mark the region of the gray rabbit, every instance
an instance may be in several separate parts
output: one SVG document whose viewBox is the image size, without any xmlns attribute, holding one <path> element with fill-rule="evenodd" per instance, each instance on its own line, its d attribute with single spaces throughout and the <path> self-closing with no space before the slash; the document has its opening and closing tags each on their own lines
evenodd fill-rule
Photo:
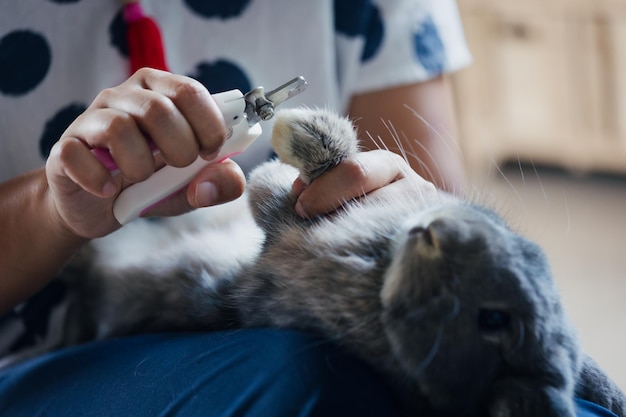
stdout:
<svg viewBox="0 0 626 417">
<path fill-rule="evenodd" d="M 327 216 L 306 220 L 296 215 L 292 184 L 297 175 L 307 184 L 357 151 L 357 137 L 350 122 L 323 110 L 299 109 L 281 111 L 276 121 L 272 144 L 282 161 L 269 161 L 252 172 L 247 193 L 251 210 L 239 207 L 231 223 L 218 217 L 214 225 L 200 227 L 197 220 L 177 234 L 176 243 L 145 256 L 145 261 L 112 266 L 106 240 L 95 242 L 68 267 L 63 278 L 75 286 L 68 312 L 63 345 L 135 333 L 165 330 L 205 330 L 238 327 L 269 326 L 293 328 L 313 332 L 342 345 L 374 366 L 397 392 L 410 416 L 574 416 L 575 395 L 606 406 L 620 416 L 626 416 L 626 397 L 580 349 L 574 329 L 564 313 L 545 255 L 538 246 L 511 230 L 495 212 L 450 195 L 413 193 L 363 198 L 347 202 L 341 210 Z"/>
</svg>

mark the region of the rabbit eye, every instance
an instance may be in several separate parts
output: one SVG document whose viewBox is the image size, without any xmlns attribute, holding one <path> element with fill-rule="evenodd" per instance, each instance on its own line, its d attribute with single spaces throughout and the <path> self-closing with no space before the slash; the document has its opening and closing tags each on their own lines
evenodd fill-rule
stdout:
<svg viewBox="0 0 626 417">
<path fill-rule="evenodd" d="M 494 309 L 489 309 L 483 308 L 479 310 L 478 320 L 478 324 L 481 331 L 486 332 L 495 332 L 503 330 L 508 327 L 511 321 L 511 315 L 505 311 Z"/>
</svg>

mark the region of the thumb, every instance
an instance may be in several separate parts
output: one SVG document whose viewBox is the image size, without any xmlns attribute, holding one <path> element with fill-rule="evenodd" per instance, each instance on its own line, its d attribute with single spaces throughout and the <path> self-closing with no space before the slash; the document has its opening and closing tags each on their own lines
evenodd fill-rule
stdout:
<svg viewBox="0 0 626 417">
<path fill-rule="evenodd" d="M 186 194 L 189 205 L 193 208 L 197 208 L 211 206 L 231 201 L 241 196 L 245 188 L 245 177 L 240 167 L 231 160 L 228 159 L 220 163 L 209 165 L 200 172 L 188 186 Z"/>
<path fill-rule="evenodd" d="M 240 167 L 231 160 L 226 160 L 220 163 L 209 165 L 199 172 L 186 188 L 167 198 L 148 210 L 144 215 L 146 217 L 155 216 L 159 217 L 180 215 L 196 208 L 212 206 L 234 200 L 242 194 L 245 188 L 245 177 Z"/>
</svg>

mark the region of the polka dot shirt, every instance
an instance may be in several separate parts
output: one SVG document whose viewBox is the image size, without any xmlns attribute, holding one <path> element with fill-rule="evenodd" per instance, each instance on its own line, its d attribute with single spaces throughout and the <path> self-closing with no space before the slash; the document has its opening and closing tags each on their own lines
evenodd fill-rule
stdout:
<svg viewBox="0 0 626 417">
<path fill-rule="evenodd" d="M 213 93 L 238 88 L 244 93 L 260 84 L 271 89 L 301 74 L 307 79 L 310 88 L 285 104 L 291 105 L 326 106 L 345 113 L 351 95 L 425 80 L 465 66 L 471 59 L 465 43 L 455 2 L 451 0 L 173 0 L 143 0 L 143 10 L 161 26 L 167 62 L 171 71 L 198 79 Z M 42 165 L 52 146 L 71 122 L 82 112 L 102 89 L 120 84 L 128 77 L 129 64 L 121 2 L 117 0 L 3 0 L 0 16 L 0 182 Z M 46 318 L 63 297 L 63 289 L 55 283 L 0 321 L 0 355 L 31 345 L 46 338 L 49 326 Z M 271 152 L 267 137 L 262 137 L 237 160 L 245 170 L 267 158 Z M 272 129 L 269 123 L 263 125 L 264 135 Z"/>
<path fill-rule="evenodd" d="M 208 2 L 200 0 L 144 0 L 142 4 L 146 13 L 154 18 L 161 27 L 168 65 L 172 71 L 199 79 L 212 93 L 237 88 L 245 92 L 260 84 L 270 89 L 302 74 L 309 82 L 309 90 L 288 104 L 292 106 L 300 104 L 328 106 L 344 112 L 352 94 L 424 80 L 466 65 L 470 59 L 461 30 L 455 3 L 449 0 L 315 0 L 229 0 Z M 128 54 L 120 0 L 4 0 L 0 20 L 0 181 L 4 180 L 30 169 L 41 166 L 50 149 L 65 129 L 88 105 L 101 89 L 121 84 L 128 75 Z M 268 142 L 261 139 L 243 161 L 246 169 L 264 159 L 269 152 Z M 265 124 L 264 131 L 270 131 L 270 124 Z"/>
</svg>

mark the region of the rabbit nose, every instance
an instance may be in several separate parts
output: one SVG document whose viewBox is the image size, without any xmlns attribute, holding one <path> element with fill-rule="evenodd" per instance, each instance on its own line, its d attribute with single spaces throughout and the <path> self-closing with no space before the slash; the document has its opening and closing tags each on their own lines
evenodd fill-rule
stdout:
<svg viewBox="0 0 626 417">
<path fill-rule="evenodd" d="M 409 235 L 411 238 L 423 241 L 426 245 L 431 246 L 434 244 L 432 234 L 428 226 L 415 226 L 409 230 Z"/>
<path fill-rule="evenodd" d="M 408 233 L 408 241 L 417 255 L 421 257 L 424 256 L 428 258 L 437 257 L 441 255 L 443 251 L 441 245 L 441 236 L 440 227 L 431 222 L 430 224 L 424 225 L 418 225 L 411 228 Z"/>
<path fill-rule="evenodd" d="M 461 219 L 447 216 L 440 216 L 433 219 L 426 225 L 420 225 L 412 227 L 409 231 L 409 237 L 416 242 L 418 250 L 422 249 L 428 253 L 432 254 L 444 251 L 465 243 L 471 239 L 471 228 L 469 224 Z"/>
</svg>

